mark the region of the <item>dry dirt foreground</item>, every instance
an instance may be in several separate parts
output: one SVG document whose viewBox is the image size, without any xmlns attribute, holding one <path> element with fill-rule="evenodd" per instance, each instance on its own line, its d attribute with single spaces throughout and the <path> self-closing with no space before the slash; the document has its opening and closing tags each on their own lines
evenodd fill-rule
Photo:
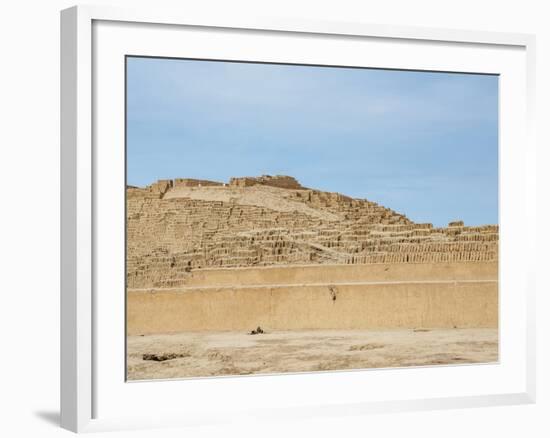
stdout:
<svg viewBox="0 0 550 438">
<path fill-rule="evenodd" d="M 254 335 L 241 332 L 195 332 L 131 336 L 127 338 L 128 360 L 128 380 L 138 380 L 297 372 L 455 364 L 498 362 L 498 329 L 487 328 L 465 329 L 420 329 L 371 330 L 309 330 L 277 331 Z"/>
</svg>

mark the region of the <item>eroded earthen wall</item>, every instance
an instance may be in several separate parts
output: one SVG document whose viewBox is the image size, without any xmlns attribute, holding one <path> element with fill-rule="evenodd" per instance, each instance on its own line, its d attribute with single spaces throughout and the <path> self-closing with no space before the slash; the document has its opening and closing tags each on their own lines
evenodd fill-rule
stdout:
<svg viewBox="0 0 550 438">
<path fill-rule="evenodd" d="M 128 295 L 128 335 L 200 330 L 235 330 L 246 331 L 260 326 L 265 330 L 402 328 L 430 327 L 435 328 L 498 327 L 498 293 L 497 268 L 495 263 L 435 264 L 420 266 L 409 264 L 396 269 L 392 265 L 372 267 L 366 264 L 351 270 L 344 266 L 303 267 L 298 270 L 269 268 L 204 271 L 188 287 L 171 290 L 129 290 Z"/>
<path fill-rule="evenodd" d="M 494 261 L 498 259 L 498 226 L 467 227 L 458 222 L 447 228 L 435 228 L 430 224 L 413 223 L 404 216 L 370 201 L 352 199 L 339 194 L 307 190 L 283 191 L 286 197 L 300 205 L 306 204 L 309 208 L 330 213 L 335 219 L 325 219 L 298 211 L 280 211 L 263 207 L 228 202 L 183 198 L 167 198 L 160 194 L 170 189 L 166 182 L 157 183 L 158 191 L 128 188 L 127 207 L 127 278 L 129 287 L 173 287 L 184 284 L 190 271 L 204 268 L 286 265 L 328 264 L 427 263 Z M 251 186 L 242 190 L 256 190 Z"/>
<path fill-rule="evenodd" d="M 259 325 L 268 329 L 331 329 L 422 327 L 496 327 L 498 316 L 498 225 L 464 226 L 463 221 L 452 221 L 448 227 L 436 228 L 432 224 L 414 223 L 405 216 L 371 201 L 301 187 L 297 181 L 289 177 L 260 177 L 233 179 L 230 187 L 193 180 L 162 180 L 144 189 L 127 188 L 127 247 L 128 331 L 132 334 L 196 330 L 249 330 Z M 175 190 L 174 183 L 191 188 Z"/>
</svg>

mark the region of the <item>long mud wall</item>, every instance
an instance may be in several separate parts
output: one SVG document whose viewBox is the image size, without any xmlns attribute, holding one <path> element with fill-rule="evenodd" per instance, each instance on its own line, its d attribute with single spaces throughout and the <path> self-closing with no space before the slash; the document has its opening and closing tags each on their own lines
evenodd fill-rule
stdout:
<svg viewBox="0 0 550 438">
<path fill-rule="evenodd" d="M 498 262 L 456 262 L 454 263 L 381 264 L 355 265 L 296 265 L 248 268 L 218 269 L 203 269 L 192 271 L 186 279 L 184 286 L 201 287 L 206 286 L 260 285 L 283 284 L 340 283 L 359 282 L 388 281 L 461 280 L 497 280 L 498 268 Z"/>
<path fill-rule="evenodd" d="M 209 330 L 232 330 L 247 331 L 259 326 L 266 330 L 400 328 L 447 328 L 498 327 L 498 269 L 496 263 L 448 263 L 441 264 L 286 267 L 206 270 L 194 272 L 186 286 L 172 289 L 129 289 L 127 296 L 127 330 L 129 335 Z"/>
</svg>

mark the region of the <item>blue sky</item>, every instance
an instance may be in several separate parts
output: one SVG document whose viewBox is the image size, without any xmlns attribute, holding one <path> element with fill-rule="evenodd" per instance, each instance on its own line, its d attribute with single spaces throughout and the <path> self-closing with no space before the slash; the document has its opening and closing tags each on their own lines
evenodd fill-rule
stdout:
<svg viewBox="0 0 550 438">
<path fill-rule="evenodd" d="M 469 225 L 498 223 L 498 76 L 480 75 L 201 61 L 131 57 L 127 59 L 127 184 L 145 186 L 159 179 L 185 177 L 226 181 L 233 176 L 244 176 L 285 174 L 294 176 L 305 186 L 371 200 L 405 214 L 414 221 L 445 225 L 451 220 L 462 219 Z"/>
</svg>

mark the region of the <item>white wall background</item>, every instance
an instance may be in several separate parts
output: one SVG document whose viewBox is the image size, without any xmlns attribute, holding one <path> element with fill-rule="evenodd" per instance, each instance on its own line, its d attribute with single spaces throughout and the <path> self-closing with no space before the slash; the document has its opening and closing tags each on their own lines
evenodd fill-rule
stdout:
<svg viewBox="0 0 550 438">
<path fill-rule="evenodd" d="M 0 415 L 0 434 L 13 437 L 24 436 L 33 437 L 68 436 L 69 432 L 58 429 L 59 375 L 59 10 L 74 5 L 70 0 L 27 0 L 2 4 L 0 11 L 0 191 Z M 539 180 L 538 210 L 540 218 L 538 248 L 538 401 L 537 405 L 320 419 L 272 425 L 259 431 L 256 424 L 238 424 L 229 428 L 208 427 L 189 430 L 169 430 L 113 433 L 106 436 L 216 436 L 263 437 L 300 436 L 338 437 L 364 436 L 481 437 L 550 436 L 550 385 L 548 377 L 550 353 L 550 324 L 546 309 L 550 309 L 548 282 L 543 276 L 550 266 L 550 257 L 544 252 L 550 245 L 545 219 L 550 211 L 545 199 L 549 199 L 550 178 L 546 169 L 550 166 L 549 138 L 550 94 L 550 16 L 544 0 L 528 0 L 509 2 L 494 0 L 464 0 L 458 1 L 418 0 L 356 1 L 286 0 L 178 1 L 158 0 L 154 1 L 94 1 L 100 4 L 193 8 L 199 11 L 233 14 L 241 13 L 392 24 L 535 33 L 538 39 L 537 78 L 537 125 L 539 148 L 537 176 Z"/>
</svg>

